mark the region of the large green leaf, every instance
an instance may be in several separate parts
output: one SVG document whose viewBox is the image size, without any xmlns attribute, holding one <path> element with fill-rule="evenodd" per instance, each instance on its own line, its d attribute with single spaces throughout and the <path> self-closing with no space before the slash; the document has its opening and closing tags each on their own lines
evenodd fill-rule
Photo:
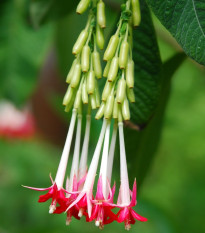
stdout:
<svg viewBox="0 0 205 233">
<path fill-rule="evenodd" d="M 160 97 L 158 105 L 154 115 L 145 129 L 141 131 L 135 131 L 131 129 L 125 129 L 126 150 L 128 157 L 128 161 L 132 161 L 128 165 L 130 169 L 128 170 L 131 171 L 130 176 L 132 181 L 136 176 L 138 183 L 138 187 L 141 185 L 149 169 L 155 154 L 158 147 L 159 142 L 162 128 L 164 115 L 169 98 L 171 86 L 171 78 L 174 73 L 184 60 L 186 54 L 177 54 L 174 56 L 163 65 L 162 70 L 162 85 Z"/>
<path fill-rule="evenodd" d="M 24 7 L 25 0 L 20 2 L 24 4 L 19 4 L 19 1 L 8 0 L 1 5 L 0 20 L 1 29 L 0 34 L 0 98 L 5 98 L 9 99 L 15 103 L 15 104 L 20 105 L 24 103 L 32 93 L 36 84 L 36 81 L 40 66 L 44 58 L 49 45 L 51 31 L 51 27 L 45 27 L 37 31 L 32 30 L 34 29 L 29 28 L 25 21 L 24 16 Z"/>
<path fill-rule="evenodd" d="M 187 55 L 188 55 L 196 61 L 201 64 L 205 65 L 205 1 L 199 0 L 171 0 L 173 1 L 167 0 L 146 0 L 154 12 L 161 22 L 171 33 L 182 47 Z"/>
<path fill-rule="evenodd" d="M 136 101 L 135 104 L 130 104 L 131 113 L 132 119 L 131 117 L 132 122 L 136 124 L 141 126 L 147 122 L 153 113 L 157 105 L 160 91 L 161 81 L 160 75 L 161 67 L 161 62 L 157 43 L 154 30 L 152 21 L 149 10 L 145 2 L 141 0 L 141 9 L 142 19 L 141 23 L 139 27 L 133 31 L 134 42 L 133 43 L 133 57 L 135 64 L 135 85 L 134 89 Z"/>
<path fill-rule="evenodd" d="M 45 23 L 51 20 L 55 20 L 60 18 L 66 15 L 73 10 L 76 6 L 78 2 L 78 1 L 58 0 L 33 0 L 31 3 L 30 7 L 31 19 L 34 26 L 37 27 L 40 25 Z"/>
</svg>

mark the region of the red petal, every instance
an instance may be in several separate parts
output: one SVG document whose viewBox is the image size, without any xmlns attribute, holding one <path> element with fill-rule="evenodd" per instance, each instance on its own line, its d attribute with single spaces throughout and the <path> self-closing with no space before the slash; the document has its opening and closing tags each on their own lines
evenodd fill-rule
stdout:
<svg viewBox="0 0 205 233">
<path fill-rule="evenodd" d="M 132 209 L 131 208 L 131 213 L 134 218 L 140 221 L 144 222 L 148 220 L 148 219 L 142 216 L 137 213 Z"/>
</svg>

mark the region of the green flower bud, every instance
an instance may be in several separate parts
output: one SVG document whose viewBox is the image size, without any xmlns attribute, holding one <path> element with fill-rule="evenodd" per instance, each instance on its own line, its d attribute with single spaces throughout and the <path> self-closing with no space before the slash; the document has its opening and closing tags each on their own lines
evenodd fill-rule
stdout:
<svg viewBox="0 0 205 233">
<path fill-rule="evenodd" d="M 82 30 L 82 31 L 78 37 L 77 41 L 76 42 L 73 47 L 72 53 L 75 54 L 75 55 L 80 53 L 87 39 L 88 35 L 88 34 L 87 30 Z"/>
<path fill-rule="evenodd" d="M 120 69 L 125 69 L 125 68 L 127 64 L 128 59 L 129 45 L 127 41 L 123 41 L 120 48 L 119 63 L 119 64 Z"/>
<path fill-rule="evenodd" d="M 112 115 L 113 111 L 114 99 L 114 95 L 112 94 L 110 95 L 109 95 L 108 99 L 107 99 L 104 112 L 104 116 L 106 119 L 110 119 Z"/>
<path fill-rule="evenodd" d="M 105 10 L 105 5 L 103 1 L 101 0 L 100 0 L 97 5 L 97 21 L 98 25 L 102 28 L 105 28 L 106 27 L 106 23 Z"/>
<path fill-rule="evenodd" d="M 118 59 L 119 61 L 118 57 L 114 57 L 111 62 L 110 68 L 108 74 L 108 80 L 109 82 L 113 82 L 117 76 L 118 70 L 118 66 L 119 68 L 118 63 Z"/>
<path fill-rule="evenodd" d="M 82 94 L 81 90 L 80 88 L 77 92 L 74 104 L 74 108 L 78 109 L 80 107 L 82 100 L 81 98 Z"/>
<path fill-rule="evenodd" d="M 139 0 L 131 0 L 132 8 L 132 15 L 133 23 L 134 27 L 140 26 L 139 25 L 141 21 L 140 5 Z"/>
<path fill-rule="evenodd" d="M 95 95 L 90 95 L 89 98 L 90 98 L 91 106 L 92 109 L 96 109 L 96 102 Z"/>
<path fill-rule="evenodd" d="M 73 74 L 76 62 L 77 62 L 77 60 L 76 58 L 73 62 L 69 72 L 68 73 L 66 80 L 67 83 L 69 84 L 70 83 L 73 76 Z"/>
<path fill-rule="evenodd" d="M 78 86 L 81 76 L 81 66 L 78 62 L 75 66 L 73 74 L 73 77 L 70 84 L 71 87 L 74 88 Z"/>
<path fill-rule="evenodd" d="M 105 106 L 105 102 L 102 102 L 99 109 L 98 110 L 97 115 L 96 113 L 95 119 L 98 120 L 103 117 L 104 113 Z"/>
<path fill-rule="evenodd" d="M 129 88 L 128 86 L 126 89 L 127 91 L 126 92 L 128 100 L 132 103 L 136 102 L 135 101 L 135 97 L 134 90 Z"/>
<path fill-rule="evenodd" d="M 130 120 L 130 116 L 129 103 L 127 99 L 128 98 L 125 98 L 123 103 L 122 106 L 122 115 L 124 120 Z"/>
<path fill-rule="evenodd" d="M 117 102 L 117 101 L 116 97 L 114 101 L 113 112 L 113 118 L 116 119 L 118 118 L 118 106 L 119 106 Z"/>
<path fill-rule="evenodd" d="M 86 81 L 84 81 L 82 85 L 82 100 L 84 104 L 88 104 L 88 96 L 86 84 Z"/>
<path fill-rule="evenodd" d="M 87 9 L 90 3 L 90 0 L 81 0 L 78 5 L 76 11 L 79 15 L 80 14 L 84 13 Z"/>
<path fill-rule="evenodd" d="M 111 60 L 109 60 L 106 65 L 104 69 L 103 76 L 103 77 L 107 78 L 109 71 L 111 63 Z"/>
<path fill-rule="evenodd" d="M 118 105 L 118 122 L 122 122 L 123 120 L 122 114 L 121 105 Z"/>
<path fill-rule="evenodd" d="M 96 51 L 95 50 L 92 54 L 93 67 L 94 67 L 95 76 L 99 79 L 102 77 L 102 69 L 100 60 L 100 56 L 98 52 Z"/>
<path fill-rule="evenodd" d="M 96 42 L 100 50 L 101 48 L 101 51 L 104 47 L 104 42 L 105 44 L 104 37 L 104 33 L 102 27 L 101 29 L 99 25 L 97 25 L 96 28 Z"/>
<path fill-rule="evenodd" d="M 69 112 L 70 110 L 73 106 L 73 104 L 75 99 L 76 93 L 76 91 L 74 91 L 74 94 L 73 94 L 71 99 L 69 103 L 67 104 L 65 108 L 65 112 Z"/>
<path fill-rule="evenodd" d="M 91 72 L 90 70 L 87 76 L 87 90 L 88 94 L 93 94 L 95 89 L 95 73 L 92 69 Z"/>
<path fill-rule="evenodd" d="M 116 35 L 114 35 L 111 37 L 105 52 L 104 54 L 104 58 L 102 58 L 106 61 L 111 60 L 113 57 L 116 51 L 118 45 L 119 39 L 118 35 L 114 34 Z"/>
<path fill-rule="evenodd" d="M 69 103 L 71 100 L 74 94 L 74 89 L 69 86 L 64 97 L 63 101 L 63 105 L 65 105 L 69 104 Z"/>
<path fill-rule="evenodd" d="M 134 64 L 133 60 L 129 60 L 126 68 L 126 81 L 127 85 L 129 88 L 133 88 L 134 86 Z"/>
<path fill-rule="evenodd" d="M 112 82 L 109 82 L 107 81 L 103 90 L 102 97 L 102 101 L 106 101 L 112 90 L 112 85 L 113 87 Z"/>
<path fill-rule="evenodd" d="M 99 108 L 100 106 L 100 101 L 101 103 L 100 98 L 100 94 L 97 82 L 96 80 L 95 88 L 95 92 L 94 92 L 96 100 L 96 107 Z"/>
<path fill-rule="evenodd" d="M 89 65 L 90 61 L 90 47 L 87 45 L 85 45 L 82 50 L 81 59 L 81 64 L 82 70 L 83 72 L 87 72 L 89 69 L 90 63 Z"/>
<path fill-rule="evenodd" d="M 124 103 L 123 102 L 125 97 L 126 87 L 126 82 L 123 78 L 119 80 L 118 83 L 117 88 L 116 97 L 118 104 Z"/>
</svg>

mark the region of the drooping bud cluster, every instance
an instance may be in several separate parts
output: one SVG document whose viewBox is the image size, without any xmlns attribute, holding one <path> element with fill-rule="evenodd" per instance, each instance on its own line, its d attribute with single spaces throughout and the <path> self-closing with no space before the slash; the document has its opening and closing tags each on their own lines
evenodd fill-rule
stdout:
<svg viewBox="0 0 205 233">
<path fill-rule="evenodd" d="M 123 120 L 130 120 L 129 101 L 134 103 L 135 99 L 133 90 L 134 84 L 134 63 L 132 59 L 132 24 L 135 26 L 139 25 L 140 19 L 138 0 L 127 0 L 126 4 L 122 6 L 122 12 L 116 33 L 111 38 L 104 54 L 104 60 L 108 62 L 104 70 L 103 75 L 107 80 L 101 97 L 102 101 L 100 105 L 100 96 L 97 83 L 97 79 L 102 78 L 102 72 L 99 54 L 96 47 L 103 49 L 104 44 L 103 29 L 106 25 L 105 14 L 104 10 L 105 6 L 102 0 L 81 0 L 77 7 L 77 13 L 81 14 L 89 8 L 89 14 L 87 23 L 85 28 L 80 34 L 76 42 L 73 47 L 73 52 L 75 59 L 67 76 L 66 81 L 69 85 L 63 101 L 67 112 L 73 107 L 71 120 L 65 144 L 56 175 L 55 180 L 51 179 L 52 185 L 47 189 L 27 187 L 38 191 L 44 191 L 48 190 L 48 193 L 40 196 L 39 202 L 44 202 L 51 198 L 52 200 L 49 210 L 50 214 L 59 214 L 63 212 L 67 213 L 66 224 L 69 226 L 72 216 L 79 220 L 84 215 L 87 222 L 95 221 L 95 225 L 101 229 L 107 224 L 116 221 L 120 223 L 124 221 L 125 229 L 129 230 L 132 224 L 137 221 L 147 221 L 147 219 L 136 213 L 132 208 L 137 205 L 136 196 L 136 181 L 134 181 L 133 190 L 130 191 L 123 128 Z M 91 119 L 91 109 L 95 109 L 100 107 L 96 115 L 96 120 L 104 116 L 102 127 L 89 168 L 87 166 L 87 160 L 89 148 L 89 142 Z M 117 136 L 119 131 L 120 158 L 120 186 L 117 203 L 114 202 L 115 182 L 111 189 L 112 179 L 112 172 L 114 160 L 114 155 Z M 71 145 L 73 137 L 76 119 L 77 119 L 77 129 L 73 157 L 71 169 L 64 188 L 66 172 Z M 88 104 L 85 133 L 83 144 L 81 150 L 82 104 Z M 96 180 L 100 158 L 101 156 L 101 161 L 98 180 Z M 118 213 L 113 212 L 114 207 L 119 209 Z M 94 194 L 94 185 L 97 185 L 97 190 Z M 109 141 L 111 133 L 111 144 Z M 114 117 L 114 123 L 111 122 Z"/>
<path fill-rule="evenodd" d="M 105 51 L 103 59 L 107 62 L 104 70 L 103 75 L 107 79 L 102 95 L 102 102 L 100 107 L 96 115 L 96 119 L 99 119 L 104 116 L 107 120 L 112 118 L 117 119 L 120 121 L 125 120 L 129 120 L 130 118 L 129 102 L 135 102 L 135 96 L 133 91 L 134 83 L 134 63 L 132 59 L 132 24 L 135 26 L 139 25 L 140 20 L 139 7 L 139 2 L 135 0 L 127 1 L 125 5 L 122 6 L 122 11 L 121 15 L 116 32 L 111 38 Z M 137 21 L 136 16 L 138 19 Z"/>
</svg>

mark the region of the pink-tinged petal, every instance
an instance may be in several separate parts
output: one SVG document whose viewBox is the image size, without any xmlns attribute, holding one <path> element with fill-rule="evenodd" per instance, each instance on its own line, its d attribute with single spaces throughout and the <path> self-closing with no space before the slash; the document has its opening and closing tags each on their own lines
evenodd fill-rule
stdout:
<svg viewBox="0 0 205 233">
<path fill-rule="evenodd" d="M 132 209 L 131 210 L 131 214 L 133 217 L 134 218 L 137 220 L 142 221 L 140 222 L 144 222 L 148 220 L 148 219 L 142 216 L 137 213 Z"/>
<path fill-rule="evenodd" d="M 136 205 L 137 203 L 136 197 L 137 195 L 136 182 L 136 178 L 133 185 L 133 187 L 132 194 L 131 199 L 132 197 L 131 202 L 129 206 L 132 207 Z"/>
<path fill-rule="evenodd" d="M 30 189 L 37 191 L 44 191 L 48 190 L 52 188 L 52 186 L 47 188 L 39 188 L 26 186 L 22 185 L 22 187 Z"/>
<path fill-rule="evenodd" d="M 50 179 L 52 184 L 54 184 L 54 182 L 52 178 L 51 174 L 49 174 Z"/>
<path fill-rule="evenodd" d="M 92 214 L 90 218 L 89 217 L 85 220 L 88 222 L 89 222 L 93 221 L 96 217 L 99 209 L 99 205 L 94 205 Z"/>
<path fill-rule="evenodd" d="M 76 199 L 76 200 L 71 203 L 66 210 L 66 212 L 75 205 L 79 202 L 80 202 L 81 198 L 82 200 L 83 198 L 86 194 L 85 192 L 81 192 Z"/>
<path fill-rule="evenodd" d="M 78 184 L 77 180 L 76 175 L 74 175 L 73 180 L 73 184 L 72 191 L 76 192 L 77 190 L 78 192 Z"/>
<path fill-rule="evenodd" d="M 117 201 L 117 205 L 119 205 L 119 207 L 122 203 L 121 196 L 121 185 L 120 187 Z"/>
<path fill-rule="evenodd" d="M 113 203 L 114 193 L 115 195 L 115 189 L 116 187 L 115 182 L 111 190 L 110 186 L 108 182 L 109 191 L 108 200 L 105 202 L 112 203 Z"/>
<path fill-rule="evenodd" d="M 84 184 L 87 174 L 87 171 L 86 173 L 78 182 L 78 188 L 82 185 Z"/>
<path fill-rule="evenodd" d="M 87 197 L 87 206 L 88 216 L 91 217 L 92 209 L 92 205 L 91 200 L 88 194 Z"/>
<path fill-rule="evenodd" d="M 123 222 L 127 219 L 129 219 L 129 211 L 127 207 L 120 209 L 118 213 L 117 212 L 118 219 L 117 217 L 117 222 L 121 223 L 122 222 Z"/>
<path fill-rule="evenodd" d="M 104 200 L 104 197 L 102 187 L 102 176 L 100 175 L 99 180 L 98 178 L 97 190 L 95 199 L 100 200 Z"/>
</svg>

